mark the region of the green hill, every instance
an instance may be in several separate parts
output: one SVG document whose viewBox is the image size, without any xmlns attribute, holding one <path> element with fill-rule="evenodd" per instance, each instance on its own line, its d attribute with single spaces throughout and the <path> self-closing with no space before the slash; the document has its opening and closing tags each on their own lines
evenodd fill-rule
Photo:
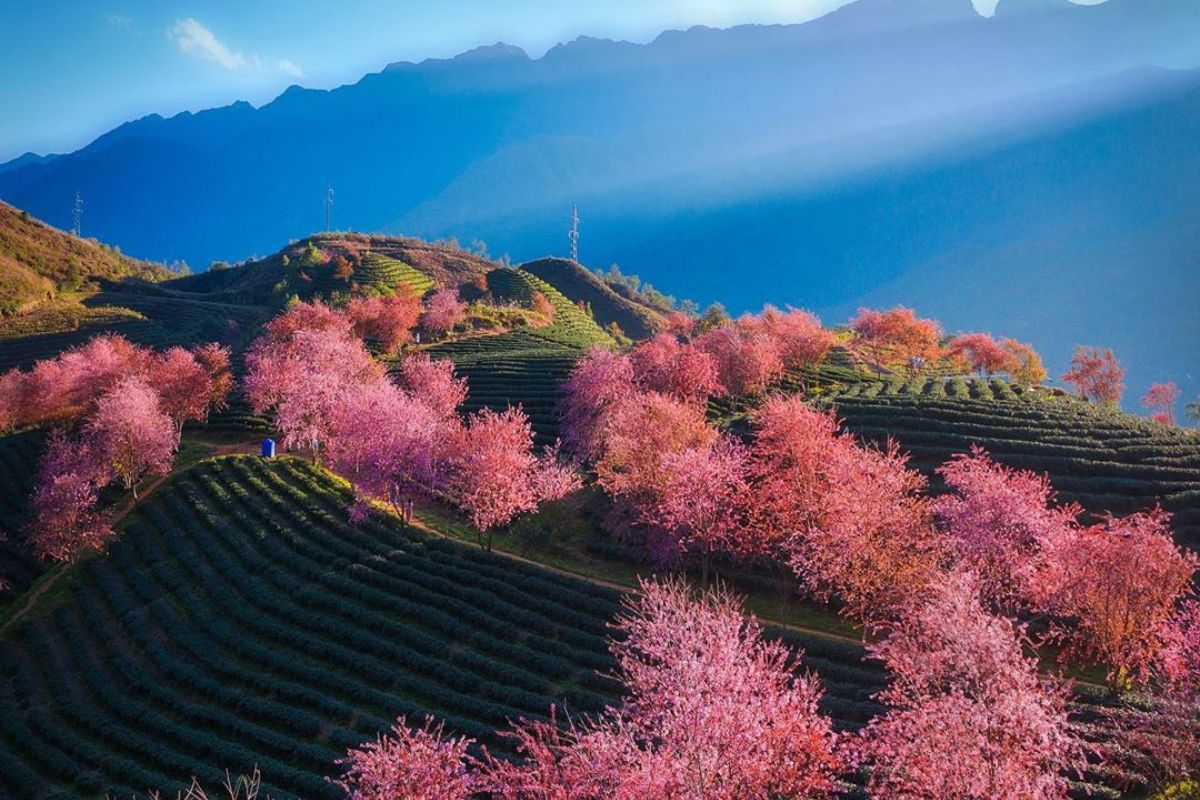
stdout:
<svg viewBox="0 0 1200 800">
<path fill-rule="evenodd" d="M 626 335 L 635 340 L 646 339 L 662 328 L 665 322 L 662 314 L 648 307 L 620 295 L 581 265 L 564 259 L 547 258 L 522 264 L 520 269 L 536 276 L 557 288 L 564 296 L 574 302 L 582 302 L 590 306 L 597 322 L 605 327 L 615 322 Z"/>
</svg>

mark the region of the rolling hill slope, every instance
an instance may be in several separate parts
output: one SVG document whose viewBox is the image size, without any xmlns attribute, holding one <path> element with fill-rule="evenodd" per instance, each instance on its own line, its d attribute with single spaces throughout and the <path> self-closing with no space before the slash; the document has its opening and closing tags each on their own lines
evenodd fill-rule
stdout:
<svg viewBox="0 0 1200 800">
<path fill-rule="evenodd" d="M 665 322 L 661 313 L 620 295 L 585 268 L 578 264 L 565 259 L 545 258 L 523 264 L 519 268 L 551 284 L 570 300 L 590 306 L 596 321 L 604 327 L 615 322 L 627 336 L 635 340 L 648 338 L 663 327 Z"/>
</svg>

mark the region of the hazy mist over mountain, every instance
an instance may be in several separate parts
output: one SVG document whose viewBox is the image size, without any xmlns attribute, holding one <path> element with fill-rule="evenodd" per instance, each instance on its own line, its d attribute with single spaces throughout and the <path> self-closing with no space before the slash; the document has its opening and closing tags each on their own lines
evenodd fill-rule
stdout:
<svg viewBox="0 0 1200 800">
<path fill-rule="evenodd" d="M 492 254 L 522 260 L 565 252 L 568 211 L 576 203 L 582 216 L 581 260 L 596 268 L 616 262 L 669 293 L 703 302 L 720 299 L 737 312 L 769 302 L 810 307 L 839 322 L 859 303 L 913 305 L 955 330 L 966 324 L 1035 342 L 1058 374 L 1075 342 L 1111 346 L 1129 366 L 1133 393 L 1153 380 L 1177 380 L 1191 396 L 1200 388 L 1200 299 L 1193 289 L 1200 259 L 1200 15 L 1196 0 L 1114 0 L 1088 7 L 1057 0 L 1000 0 L 993 17 L 981 17 L 969 0 L 860 0 L 807 24 L 668 31 L 646 46 L 581 37 L 536 59 L 500 43 L 445 60 L 395 64 L 332 92 L 294 87 L 258 110 L 246 103 L 168 119 L 152 116 L 121 126 L 74 154 L 0 165 L 0 198 L 66 228 L 76 190 L 87 198 L 84 231 L 142 258 L 187 261 L 195 268 L 265 252 L 322 227 L 325 186 L 334 186 L 333 227 L 485 241 Z"/>
</svg>

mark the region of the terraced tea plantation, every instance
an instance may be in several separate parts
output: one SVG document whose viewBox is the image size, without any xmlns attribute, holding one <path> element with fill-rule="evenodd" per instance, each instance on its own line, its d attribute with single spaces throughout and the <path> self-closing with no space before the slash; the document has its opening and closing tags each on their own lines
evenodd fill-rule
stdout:
<svg viewBox="0 0 1200 800">
<path fill-rule="evenodd" d="M 999 381 L 958 381 L 905 384 L 857 384 L 830 398 L 850 431 L 876 442 L 892 436 L 912 455 L 914 465 L 930 474 L 953 454 L 968 451 L 973 444 L 982 446 L 1003 463 L 1048 474 L 1063 501 L 1077 502 L 1089 510 L 1124 515 L 1160 504 L 1173 514 L 1173 525 L 1179 541 L 1200 550 L 1200 440 L 1193 431 L 1171 428 L 1128 414 L 1111 411 L 1071 398 L 1026 391 Z"/>
<path fill-rule="evenodd" d="M 108 556 L 93 558 L 72 574 L 69 596 L 6 629 L 0 639 L 0 795 L 25 798 L 143 794 L 148 787 L 176 789 L 194 772 L 215 784 L 220 769 L 246 770 L 258 763 L 275 798 L 339 796 L 323 776 L 337 773 L 335 761 L 347 747 L 381 731 L 398 714 L 438 713 L 454 727 L 504 751 L 505 743 L 491 734 L 511 717 L 543 715 L 553 701 L 580 712 L 599 709 L 614 688 L 597 672 L 609 668 L 604 627 L 618 606 L 614 593 L 391 524 L 351 527 L 346 521 L 346 492 L 305 462 L 231 457 L 207 462 L 183 474 L 142 506 Z"/>
<path fill-rule="evenodd" d="M 540 331 L 527 330 L 498 335 L 469 338 L 431 348 L 430 356 L 454 360 L 457 374 L 467 379 L 469 391 L 463 410 L 471 412 L 484 408 L 500 411 L 519 404 L 529 416 L 538 446 L 550 445 L 560 436 L 560 429 L 555 406 L 560 394 L 560 388 L 582 351 L 543 337 Z"/>
<path fill-rule="evenodd" d="M 22 545 L 28 496 L 32 490 L 43 441 L 43 434 L 39 432 L 24 432 L 0 437 L 0 535 L 0 573 L 6 577 L 10 585 L 7 591 L 0 591 L 0 612 L 44 571 L 45 567 L 30 555 Z"/>
<path fill-rule="evenodd" d="M 423 294 L 434 286 L 433 279 L 411 266 L 396 259 L 375 253 L 368 253 L 363 257 L 362 262 L 355 270 L 353 280 L 361 285 L 381 285 L 391 289 L 401 289 L 410 293 Z"/>
<path fill-rule="evenodd" d="M 618 596 L 611 591 L 381 520 L 359 528 L 346 523 L 347 491 L 305 461 L 228 457 L 201 463 L 177 477 L 142 505 L 108 555 L 88 560 L 67 577 L 69 588 L 0 632 L 0 797 L 43 798 L 143 796 L 147 786 L 176 791 L 191 774 L 216 785 L 223 769 L 262 768 L 265 790 L 276 798 L 336 798 L 340 793 L 323 778 L 337 773 L 336 760 L 347 748 L 383 730 L 396 715 L 433 713 L 502 754 L 507 742 L 492 733 L 514 717 L 542 717 L 552 701 L 576 713 L 597 710 L 614 697 L 605 629 L 618 607 Z M 789 634 L 787 638 L 807 649 L 806 666 L 819 671 L 828 692 L 824 707 L 844 729 L 855 728 L 880 709 L 869 697 L 882 687 L 883 675 L 852 641 Z"/>
</svg>

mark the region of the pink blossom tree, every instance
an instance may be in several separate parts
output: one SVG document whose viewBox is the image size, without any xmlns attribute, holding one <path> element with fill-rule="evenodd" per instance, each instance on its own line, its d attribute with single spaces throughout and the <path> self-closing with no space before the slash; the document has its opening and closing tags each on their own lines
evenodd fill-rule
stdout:
<svg viewBox="0 0 1200 800">
<path fill-rule="evenodd" d="M 936 521 L 951 537 L 958 562 L 974 572 L 979 580 L 982 597 L 990 609 L 1009 614 L 1017 613 L 1034 593 L 1042 572 L 1042 560 L 1046 552 L 1071 533 L 1081 509 L 1074 505 L 1056 506 L 1054 493 L 1046 476 L 1011 469 L 995 462 L 980 448 L 974 448 L 969 455 L 957 455 L 938 470 L 952 492 L 935 499 L 934 510 Z"/>
<path fill-rule="evenodd" d="M 533 432 L 527 416 L 518 406 L 499 413 L 485 409 L 474 414 L 449 442 L 446 490 L 452 502 L 463 511 L 480 534 L 480 545 L 484 545 L 483 534 L 508 523 L 519 514 L 536 510 L 540 503 L 556 499 L 578 487 L 578 481 L 570 479 L 571 469 L 557 462 L 553 452 L 540 459 L 533 452 Z M 489 532 L 487 543 L 489 550 L 491 541 Z"/>
<path fill-rule="evenodd" d="M 642 521 L 658 534 L 652 541 L 652 551 L 658 562 L 670 562 L 691 554 L 699 554 L 702 568 L 702 581 L 706 584 L 711 557 L 716 553 L 740 553 L 742 549 L 742 534 L 746 526 L 746 503 L 750 493 L 746 478 L 747 448 L 737 439 L 726 435 L 705 446 L 668 454 L 663 465 L 667 476 L 662 492 Z"/>
<path fill-rule="evenodd" d="M 727 393 L 734 396 L 756 395 L 762 393 L 770 383 L 784 374 L 784 364 L 778 343 L 770 337 L 743 332 L 737 325 L 726 325 L 705 333 L 696 340 L 697 345 L 715 358 L 719 378 Z"/>
<path fill-rule="evenodd" d="M 738 319 L 737 326 L 748 334 L 768 337 L 775 343 L 784 366 L 788 369 L 797 369 L 819 363 L 826 355 L 835 342 L 833 333 L 823 328 L 819 318 L 804 310 L 792 308 L 782 311 L 768 304 L 757 317 L 748 315 Z"/>
<path fill-rule="evenodd" d="M 1173 382 L 1153 383 L 1141 399 L 1143 407 L 1153 412 L 1154 416 L 1165 424 L 1175 425 L 1175 407 L 1182 394 L 1177 384 Z"/>
<path fill-rule="evenodd" d="M 521 726 L 516 740 L 525 760 L 514 764 L 492 760 L 484 766 L 484 784 L 499 798 L 643 798 L 647 800 L 735 800 L 776 797 L 830 798 L 837 790 L 836 776 L 845 764 L 830 720 L 817 710 L 822 692 L 815 676 L 795 672 L 800 654 L 774 641 L 765 641 L 755 620 L 743 618 L 740 605 L 720 589 L 696 596 L 681 582 L 643 583 L 641 595 L 629 601 L 616 626 L 619 634 L 612 647 L 626 691 L 625 705 L 589 723 L 570 726 L 565 733 L 545 724 Z"/>
<path fill-rule="evenodd" d="M 718 375 L 717 362 L 711 354 L 690 343 L 682 343 L 672 334 L 660 333 L 639 345 L 632 354 L 632 362 L 636 379 L 643 389 L 668 395 L 684 402 L 702 405 L 712 396 L 722 393 L 723 388 Z"/>
<path fill-rule="evenodd" d="M 1134 682 L 1148 680 L 1170 637 L 1170 625 L 1178 604 L 1192 593 L 1192 580 L 1200 559 L 1174 542 L 1167 512 L 1156 510 L 1113 519 L 1062 538 L 1047 556 L 1048 567 L 1043 571 L 1039 608 L 1057 618 L 1049 638 L 1061 644 L 1063 657 L 1107 666 L 1113 689 L 1127 690 Z"/>
<path fill-rule="evenodd" d="M 446 335 L 453 331 L 457 325 L 465 319 L 466 311 L 466 305 L 460 300 L 458 290 L 452 287 L 446 287 L 433 292 L 426 301 L 425 309 L 420 318 L 420 326 L 422 330 L 433 335 Z"/>
<path fill-rule="evenodd" d="M 98 487 L 107 481 L 103 464 L 98 462 L 89 442 L 72 440 L 59 431 L 51 433 L 41 460 L 38 476 L 30 502 L 33 521 L 30 531 L 29 546 L 38 557 L 58 561 L 72 561 L 88 551 L 100 548 L 111 538 L 112 532 L 107 522 L 96 510 Z"/>
<path fill-rule="evenodd" d="M 1069 772 L 1082 773 L 1084 749 L 1070 728 L 1067 714 L 1068 686 L 1040 675 L 1036 659 L 1026 657 L 1022 649 L 1027 642 L 1022 629 L 1005 619 L 988 614 L 978 602 L 974 577 L 961 571 L 934 585 L 925 602 L 904 609 L 884 641 L 868 649 L 888 667 L 893 683 L 878 696 L 891 710 L 871 721 L 861 734 L 861 754 L 872 767 L 868 790 L 872 796 L 894 798 L 952 797 L 1003 800 L 1007 798 L 1066 798 Z"/>
<path fill-rule="evenodd" d="M 345 310 L 353 322 L 355 334 L 376 339 L 384 353 L 392 354 L 398 351 L 402 345 L 409 341 L 422 311 L 420 299 L 412 295 L 398 294 L 394 295 L 351 299 Z"/>
<path fill-rule="evenodd" d="M 126 489 L 137 495 L 137 485 L 146 475 L 164 475 L 170 470 L 179 438 L 172 421 L 162 409 L 157 394 L 141 377 L 131 376 L 118 383 L 97 401 L 95 411 L 85 424 L 86 436 L 98 462 L 103 464 L 103 470 L 119 478 Z"/>
<path fill-rule="evenodd" d="M 397 375 L 398 382 L 401 387 L 442 417 L 448 418 L 454 415 L 467 397 L 468 388 L 465 379 L 457 378 L 454 373 L 454 365 L 452 361 L 432 359 L 425 355 L 412 355 L 403 360 Z"/>
<path fill-rule="evenodd" d="M 635 381 L 633 365 L 630 357 L 596 346 L 578 361 L 564 384 L 558 407 L 567 448 L 581 458 L 596 458 L 600 454 L 605 422 L 613 408 L 627 398 L 639 391 Z"/>
<path fill-rule="evenodd" d="M 885 624 L 898 610 L 921 595 L 928 583 L 938 576 L 948 557 L 946 542 L 932 527 L 928 500 L 921 494 L 926 481 L 910 468 L 894 444 L 882 450 L 861 447 L 851 436 L 839 433 L 836 421 L 828 415 L 809 409 L 799 397 L 770 398 L 758 412 L 749 475 L 754 491 L 754 534 L 765 552 L 779 547 L 809 593 L 821 599 L 839 598 L 846 614 L 868 625 Z"/>
<path fill-rule="evenodd" d="M 958 335 L 951 341 L 947 350 L 947 357 L 966 370 L 975 371 L 987 377 L 997 373 L 1013 374 L 1019 370 L 1020 366 L 1009 351 L 989 334 L 983 333 L 968 333 Z"/>
<path fill-rule="evenodd" d="M 428 716 L 422 728 L 410 728 L 402 715 L 396 722 L 389 733 L 350 751 L 339 763 L 346 766 L 345 774 L 335 783 L 347 793 L 349 800 L 471 800 L 475 795 L 479 782 L 469 769 L 468 749 L 474 742 L 468 738 L 449 736 L 444 729 L 444 723 L 436 723 Z"/>
<path fill-rule="evenodd" d="M 851 350 L 876 366 L 920 372 L 924 366 L 938 361 L 942 355 L 941 343 L 942 328 L 935 320 L 919 318 L 911 308 L 897 307 L 886 311 L 860 309 L 849 325 L 855 336 L 851 343 Z"/>
<path fill-rule="evenodd" d="M 204 414 L 204 421 L 208 420 L 208 414 L 212 411 L 221 411 L 228 407 L 228 397 L 234 385 L 234 380 L 230 360 L 230 351 L 228 347 L 215 343 L 208 343 L 197 347 L 192 351 L 208 377 L 209 392 Z"/>
<path fill-rule="evenodd" d="M 149 367 L 149 382 L 158 395 L 161 410 L 171 419 L 178 437 L 186 421 L 201 421 L 206 418 L 213 394 L 213 388 L 209 372 L 194 354 L 180 347 L 173 347 L 153 357 Z"/>
</svg>

